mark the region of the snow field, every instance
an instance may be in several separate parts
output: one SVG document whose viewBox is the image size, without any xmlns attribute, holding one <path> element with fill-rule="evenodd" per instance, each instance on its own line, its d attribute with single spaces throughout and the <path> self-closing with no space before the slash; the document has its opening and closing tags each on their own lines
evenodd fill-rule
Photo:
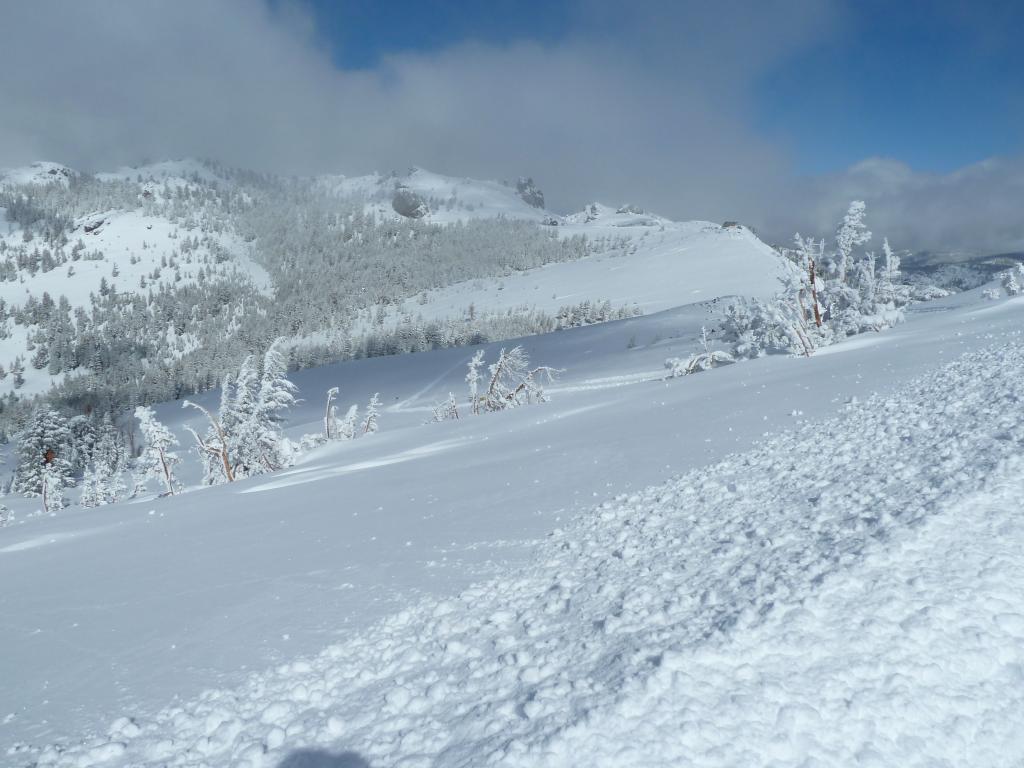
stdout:
<svg viewBox="0 0 1024 768">
<path fill-rule="evenodd" d="M 156 714 L 127 713 L 104 734 L 75 745 L 7 753 L 13 765 L 276 766 L 297 747 L 316 745 L 359 753 L 373 766 L 586 765 L 1013 765 L 1024 759 L 1022 691 L 1024 660 L 1024 523 L 1019 518 L 1024 417 L 1019 405 L 1024 349 L 1000 344 L 969 353 L 892 393 L 848 405 L 837 418 L 803 424 L 745 453 L 589 510 L 549 537 L 530 564 L 449 598 L 424 600 L 326 650 L 253 676 L 239 689 L 213 690 Z"/>
</svg>

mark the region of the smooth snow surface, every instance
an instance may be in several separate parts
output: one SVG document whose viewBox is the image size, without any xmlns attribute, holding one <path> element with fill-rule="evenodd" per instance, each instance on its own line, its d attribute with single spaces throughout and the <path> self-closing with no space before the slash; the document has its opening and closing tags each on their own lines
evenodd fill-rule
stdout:
<svg viewBox="0 0 1024 768">
<path fill-rule="evenodd" d="M 288 472 L 166 499 L 18 520 L 0 531 L 0 605 L 4 632 L 0 668 L 0 739 L 13 745 L 2 759 L 11 766 L 453 766 L 1020 765 L 1024 759 L 1024 458 L 1024 317 L 1021 299 L 984 305 L 977 291 L 934 302 L 870 344 L 850 343 L 811 360 L 773 356 L 670 381 L 657 381 L 657 359 L 692 344 L 705 312 L 699 307 L 530 339 L 532 359 L 569 368 L 548 405 L 422 426 L 430 405 L 461 389 L 468 349 L 363 361 L 302 373 L 295 378 L 308 402 L 293 415 L 293 430 L 315 431 L 323 389 L 341 382 L 343 403 L 379 389 L 386 394 L 379 435 L 318 450 Z"/>
</svg>

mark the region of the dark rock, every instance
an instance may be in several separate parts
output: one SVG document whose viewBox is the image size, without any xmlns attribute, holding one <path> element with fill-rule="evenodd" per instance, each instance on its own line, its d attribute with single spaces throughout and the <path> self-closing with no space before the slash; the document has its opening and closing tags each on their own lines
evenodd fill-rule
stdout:
<svg viewBox="0 0 1024 768">
<path fill-rule="evenodd" d="M 544 195 L 542 191 L 537 187 L 532 178 L 520 177 L 517 182 L 516 187 L 518 193 L 522 200 L 532 207 L 543 209 L 545 204 Z"/>
<path fill-rule="evenodd" d="M 392 207 L 396 213 L 408 218 L 416 219 L 421 218 L 429 213 L 429 208 L 425 200 L 418 194 L 404 185 L 400 185 L 396 187 L 392 200 Z"/>
</svg>

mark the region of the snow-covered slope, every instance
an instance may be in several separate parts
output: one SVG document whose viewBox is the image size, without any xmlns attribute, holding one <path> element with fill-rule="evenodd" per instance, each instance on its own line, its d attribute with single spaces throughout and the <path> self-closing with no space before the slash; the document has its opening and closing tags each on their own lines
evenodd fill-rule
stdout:
<svg viewBox="0 0 1024 768">
<path fill-rule="evenodd" d="M 70 324 L 79 308 L 89 315 L 109 287 L 124 302 L 162 290 L 179 291 L 203 279 L 233 283 L 229 299 L 210 293 L 196 315 L 216 318 L 230 300 L 225 316 L 238 316 L 235 332 L 269 314 L 266 306 L 246 308 L 242 282 L 270 297 L 295 269 L 280 269 L 273 279 L 262 266 L 308 246 L 299 236 L 258 253 L 261 243 L 244 213 L 260 197 L 258 219 L 271 219 L 287 204 L 289 215 L 302 217 L 305 203 L 317 211 L 335 206 L 346 215 L 356 200 L 383 226 L 404 218 L 393 205 L 397 189 L 423 202 L 423 223 L 441 226 L 500 219 L 530 222 L 529 231 L 499 229 L 476 232 L 479 238 L 501 239 L 501 253 L 524 253 L 521 264 L 546 263 L 530 252 L 556 239 L 576 244 L 542 268 L 488 268 L 483 279 L 463 280 L 457 271 L 424 283 L 430 290 L 403 287 L 417 263 L 405 263 L 390 276 L 388 263 L 366 272 L 370 289 L 386 294 L 368 307 L 357 285 L 332 303 L 338 313 L 298 335 L 306 345 L 323 344 L 342 330 L 359 334 L 371 328 L 390 331 L 403 322 L 436 321 L 464 326 L 468 317 L 553 315 L 567 305 L 610 301 L 614 310 L 652 312 L 726 295 L 770 296 L 786 266 L 778 255 L 743 227 L 725 228 L 706 222 L 679 223 L 627 206 L 616 209 L 593 203 L 577 214 L 559 216 L 543 208 L 543 193 L 529 180 L 505 183 L 453 178 L 416 168 L 403 175 L 277 180 L 226 170 L 210 163 L 182 159 L 94 175 L 101 185 L 69 184 L 78 172 L 53 163 L 39 163 L 0 174 L 0 189 L 21 190 L 36 208 L 15 218 L 0 206 L 0 256 L 10 259 L 0 284 L 0 299 L 13 314 L 0 338 L 0 364 L 8 371 L 20 356 L 26 382 L 17 387 L 14 376 L 0 379 L 0 389 L 28 395 L 44 392 L 55 382 L 84 372 L 83 361 L 67 353 L 58 369 L 35 357 L 36 341 L 53 338 L 52 326 Z M 164 312 L 149 318 L 157 333 L 141 334 L 153 359 L 177 360 L 208 340 L 193 337 L 174 345 L 157 344 L 168 323 Z M 56 303 L 64 296 L 70 309 L 33 321 L 16 312 L 46 294 Z M 318 220 L 325 229 L 309 232 L 309 239 L 329 252 L 334 225 Z M 100 337 L 106 316 L 92 319 L 87 336 Z M 258 335 L 295 333 L 290 323 L 283 323 Z M 194 378 L 215 381 L 224 372 L 203 369 Z M 58 185 L 63 195 L 42 195 L 38 185 Z M 331 280 L 338 269 L 315 275 L 317 286 Z M 362 308 L 362 321 L 349 316 L 353 303 Z M 99 311 L 119 316 L 128 310 L 120 306 Z M 176 318 L 179 337 L 190 318 Z M 44 238 L 36 221 L 52 222 Z M 381 272 L 394 281 L 377 286 Z M 442 248 L 429 258 L 445 260 Z M 121 378 L 139 377 L 137 370 Z"/>
<path fill-rule="evenodd" d="M 59 163 L 44 161 L 39 161 L 26 166 L 8 169 L 0 169 L 0 185 L 35 184 L 41 184 L 58 183 L 66 185 L 70 179 L 77 175 L 76 171 Z"/>
<path fill-rule="evenodd" d="M 269 293 L 272 287 L 267 271 L 254 262 L 241 238 L 235 232 L 204 230 L 192 222 L 172 219 L 146 208 L 145 202 L 160 199 L 165 189 L 182 189 L 199 181 L 214 182 L 218 179 L 202 164 L 191 162 L 163 163 L 98 176 L 108 181 L 143 179 L 142 195 L 131 207 L 96 210 L 74 216 L 64 237 L 65 262 L 51 269 L 42 263 L 45 254 L 55 251 L 49 244 L 27 236 L 23 228 L 8 219 L 0 207 L 0 255 L 22 247 L 35 266 L 19 268 L 14 279 L 0 280 L 0 298 L 8 308 L 24 307 L 30 299 L 41 300 L 46 293 L 55 301 L 66 297 L 72 310 L 91 311 L 91 297 L 103 294 L 109 288 L 123 295 L 145 295 L 161 288 L 176 289 L 195 283 L 201 272 L 213 267 L 217 274 L 252 283 L 257 289 Z M 30 184 L 66 184 L 77 172 L 52 163 L 40 163 L 0 174 L 0 186 Z M 18 356 L 30 358 L 29 338 L 48 329 L 8 322 L 8 331 L 0 341 L 0 364 L 7 366 Z M 68 373 L 52 374 L 46 369 L 25 365 L 25 384 L 16 391 L 29 395 L 44 392 Z M 8 392 L 14 388 L 12 378 L 6 378 L 1 386 Z M 183 245 L 194 236 L 195 245 Z"/>
<path fill-rule="evenodd" d="M 430 292 L 405 302 L 404 312 L 430 319 L 463 315 L 471 304 L 479 311 L 502 313 L 522 306 L 549 312 L 584 301 L 610 300 L 614 306 L 636 306 L 646 313 L 725 296 L 769 297 L 778 291 L 787 266 L 776 252 L 745 228 L 725 229 L 707 222 L 630 224 L 631 215 L 627 213 L 585 223 L 570 223 L 558 228 L 563 236 L 579 235 L 624 239 L 616 249 L 580 260 L 550 265 L 489 281 L 468 281 Z"/>
<path fill-rule="evenodd" d="M 363 360 L 296 374 L 305 403 L 292 415 L 292 433 L 318 430 L 324 390 L 340 384 L 343 402 L 363 401 L 378 390 L 387 404 L 377 436 L 322 448 L 287 472 L 169 498 L 37 518 L 15 503 L 15 523 L 0 530 L 1 732 L 10 765 L 443 765 L 551 765 L 924 764 L 1014 765 L 1023 758 L 1020 682 L 1024 607 L 1016 457 L 1024 444 L 1018 385 L 1023 372 L 1024 299 L 985 303 L 977 291 L 933 302 L 897 328 L 829 348 L 811 359 L 772 356 L 673 381 L 660 380 L 662 359 L 691 349 L 709 308 L 698 306 L 525 340 L 533 361 L 568 368 L 548 404 L 439 424 L 421 424 L 448 391 L 463 392 L 467 349 Z M 181 409 L 171 403 L 160 414 L 181 426 Z"/>
</svg>

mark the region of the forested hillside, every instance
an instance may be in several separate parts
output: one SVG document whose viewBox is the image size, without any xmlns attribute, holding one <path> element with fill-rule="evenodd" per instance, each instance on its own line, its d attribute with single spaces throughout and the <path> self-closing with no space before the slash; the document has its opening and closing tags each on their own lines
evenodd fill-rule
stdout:
<svg viewBox="0 0 1024 768">
<path fill-rule="evenodd" d="M 707 223 L 680 225 L 626 206 L 617 210 L 591 205 L 581 214 L 562 218 L 543 210 L 544 195 L 531 179 L 510 183 L 457 180 L 415 169 L 404 175 L 289 179 L 230 169 L 211 163 L 182 160 L 92 175 L 48 162 L 0 175 L 0 384 L 4 391 L 0 426 L 6 434 L 24 421 L 29 399 L 41 395 L 74 412 L 118 415 L 143 405 L 213 388 L 249 354 L 261 354 L 275 337 L 287 337 L 290 367 L 496 340 L 639 314 L 643 309 L 634 301 L 572 291 L 579 273 L 559 273 L 553 287 L 539 278 L 512 304 L 488 300 L 486 309 L 473 303 L 473 291 L 501 292 L 503 280 L 547 265 L 600 258 L 672 258 L 684 273 L 710 273 L 699 263 L 726 251 L 754 266 L 763 293 L 774 291 L 774 254 L 747 231 L 728 231 Z M 615 284 L 604 276 L 614 268 L 603 264 L 589 272 L 595 293 Z M 743 279 L 750 283 L 749 269 L 717 270 L 715 280 Z M 653 262 L 639 277 L 656 284 L 667 264 Z M 685 300 L 688 286 L 678 286 L 679 298 Z M 462 288 L 435 298 L 450 285 Z M 697 243 L 696 254 L 678 255 Z"/>
</svg>

